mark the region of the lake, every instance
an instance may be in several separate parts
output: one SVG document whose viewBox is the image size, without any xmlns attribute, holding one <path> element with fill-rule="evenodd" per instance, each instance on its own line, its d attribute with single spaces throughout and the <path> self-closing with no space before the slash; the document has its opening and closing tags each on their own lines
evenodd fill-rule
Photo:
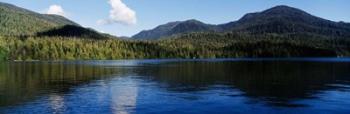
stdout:
<svg viewBox="0 0 350 114">
<path fill-rule="evenodd" d="M 257 113 L 261 114 L 280 113 L 288 114 L 293 113 L 305 114 L 324 113 L 339 113 L 350 114 L 350 59 L 344 58 L 291 58 L 289 59 L 212 59 L 190 60 L 184 59 L 144 60 L 89 61 L 66 61 L 44 62 L 6 62 L 0 63 L 0 113 L 20 113 L 54 113 L 59 114 L 64 113 L 73 114 L 77 113 L 114 114 L 168 114 L 177 113 L 184 114 L 189 113 L 193 114 L 214 113 Z"/>
</svg>

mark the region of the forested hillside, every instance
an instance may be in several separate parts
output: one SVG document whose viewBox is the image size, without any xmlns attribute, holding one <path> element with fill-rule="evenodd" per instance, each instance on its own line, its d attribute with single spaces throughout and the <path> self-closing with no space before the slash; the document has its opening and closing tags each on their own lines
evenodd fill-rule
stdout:
<svg viewBox="0 0 350 114">
<path fill-rule="evenodd" d="M 286 35 L 291 34 L 308 34 L 321 35 L 329 37 L 341 37 L 346 38 L 350 37 L 350 24 L 342 22 L 335 22 L 317 17 L 299 9 L 294 8 L 287 6 L 277 6 L 260 12 L 252 13 L 245 14 L 240 20 L 218 25 L 212 25 L 203 23 L 199 21 L 193 20 L 184 21 L 180 22 L 174 22 L 159 26 L 154 29 L 150 30 L 143 31 L 133 36 L 133 38 L 138 39 L 152 39 L 169 38 L 169 36 L 181 34 L 185 33 L 198 32 L 217 32 L 221 33 L 230 32 L 244 32 L 252 34 L 265 34 L 269 33 L 284 34 Z"/>
<path fill-rule="evenodd" d="M 339 37 L 346 38 L 350 37 L 350 27 L 348 24 L 340 22 L 335 22 L 317 17 L 299 9 L 294 8 L 287 6 L 277 6 L 261 12 L 247 14 L 239 20 L 235 22 L 224 25 L 219 25 L 226 29 L 224 31 L 247 32 L 251 34 L 263 34 L 267 33 L 286 34 L 309 34 L 320 35 L 330 37 Z M 233 25 L 233 27 L 228 27 L 228 25 Z"/>
<path fill-rule="evenodd" d="M 44 36 L 57 36 L 72 37 L 79 38 L 81 37 L 94 39 L 107 38 L 112 38 L 112 36 L 107 35 L 99 33 L 94 30 L 82 27 L 78 24 L 64 17 L 57 15 L 41 14 L 24 9 L 10 4 L 0 2 L 0 35 L 5 36 L 18 37 L 31 36 L 35 37 L 35 36 L 39 37 Z"/>
<path fill-rule="evenodd" d="M 132 37 L 132 38 L 139 39 L 149 39 L 147 40 L 154 39 L 158 39 L 162 37 L 166 37 L 174 35 L 179 34 L 194 32 L 202 32 L 217 31 L 217 27 L 213 25 L 207 24 L 204 23 L 197 20 L 188 20 L 186 21 L 182 21 L 172 22 L 162 25 L 159 26 L 152 30 L 148 30 L 142 31 L 139 33 L 133 36 Z"/>
<path fill-rule="evenodd" d="M 140 38 L 147 37 L 146 39 L 157 39 L 159 40 L 144 40 L 122 39 L 106 34 L 102 34 L 92 29 L 85 28 L 63 17 L 54 15 L 44 15 L 33 12 L 8 4 L 0 3 L 0 60 L 66 60 L 119 59 L 172 58 L 226 58 L 249 57 L 349 57 L 350 53 L 349 24 L 342 22 L 334 22 L 316 17 L 300 10 L 286 6 L 278 6 L 261 12 L 248 14 L 238 21 L 220 25 L 209 25 L 196 20 L 192 20 L 179 22 L 174 22 L 162 25 L 153 30 L 143 32 Z M 160 39 L 154 37 L 165 37 L 164 39 Z"/>
<path fill-rule="evenodd" d="M 36 33 L 36 36 L 39 37 L 45 37 L 43 36 L 52 37 L 69 37 L 82 38 L 99 39 L 113 38 L 113 37 L 108 35 L 99 33 L 94 30 L 85 28 L 79 26 L 69 25 L 65 25 L 60 27 L 55 28 L 45 31 Z"/>
<path fill-rule="evenodd" d="M 53 37 L 17 38 L 0 38 L 0 54 L 3 60 L 87 60 L 96 59 L 100 60 L 111 59 L 135 59 L 158 58 L 226 58 L 249 57 L 339 57 L 350 56 L 350 41 L 347 39 L 343 39 L 331 38 L 306 35 L 304 36 L 287 36 L 274 34 L 258 35 L 252 35 L 240 33 L 194 33 L 190 34 L 186 34 L 168 39 L 155 41 L 139 41 L 116 39 L 101 40 L 89 39 L 77 39 L 69 37 Z M 308 36 L 307 40 L 303 37 Z"/>
<path fill-rule="evenodd" d="M 52 29 L 52 28 L 64 25 L 74 25 L 79 26 L 79 25 L 61 16 L 56 15 L 52 15 L 40 14 L 21 8 L 16 6 L 0 2 L 0 35 L 14 36 L 25 35 L 33 35 L 37 32 Z"/>
</svg>

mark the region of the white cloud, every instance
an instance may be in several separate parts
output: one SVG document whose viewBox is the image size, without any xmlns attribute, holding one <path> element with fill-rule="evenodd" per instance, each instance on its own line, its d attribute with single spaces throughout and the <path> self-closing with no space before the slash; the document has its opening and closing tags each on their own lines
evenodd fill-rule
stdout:
<svg viewBox="0 0 350 114">
<path fill-rule="evenodd" d="M 101 30 L 98 31 L 101 33 L 107 33 L 105 31 Z"/>
<path fill-rule="evenodd" d="M 51 5 L 47 11 L 46 13 L 49 14 L 53 14 L 57 15 L 66 16 L 66 14 L 62 7 L 59 5 Z"/>
<path fill-rule="evenodd" d="M 136 13 L 122 2 L 122 0 L 109 0 L 109 4 L 110 4 L 112 8 L 109 13 L 109 18 L 107 19 L 98 20 L 98 22 L 96 22 L 100 25 L 108 24 L 119 23 L 127 25 L 132 25 L 136 24 L 137 20 L 136 17 Z"/>
</svg>

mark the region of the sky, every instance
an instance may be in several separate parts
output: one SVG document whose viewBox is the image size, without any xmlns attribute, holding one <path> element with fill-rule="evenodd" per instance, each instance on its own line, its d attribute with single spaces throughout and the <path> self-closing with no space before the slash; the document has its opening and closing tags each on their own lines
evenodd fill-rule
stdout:
<svg viewBox="0 0 350 114">
<path fill-rule="evenodd" d="M 335 21 L 341 21 L 350 22 L 350 0 L 0 0 L 1 2 L 5 2 L 40 13 L 47 14 L 55 14 L 64 16 L 69 19 L 72 20 L 85 27 L 93 28 L 98 31 L 120 36 L 131 36 L 143 30 L 151 29 L 159 25 L 174 21 L 182 21 L 190 19 L 196 19 L 209 24 L 221 24 L 237 20 L 247 13 L 262 11 L 277 5 L 286 5 L 304 10 L 316 16 Z"/>
</svg>

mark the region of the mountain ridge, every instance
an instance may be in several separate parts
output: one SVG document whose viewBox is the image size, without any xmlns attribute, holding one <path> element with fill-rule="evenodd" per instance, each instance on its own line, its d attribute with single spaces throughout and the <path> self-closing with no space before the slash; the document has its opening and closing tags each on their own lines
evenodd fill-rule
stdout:
<svg viewBox="0 0 350 114">
<path fill-rule="evenodd" d="M 49 14 L 42 14 L 19 7 L 11 4 L 0 2 L 0 35 L 5 36 L 15 36 L 13 37 L 21 36 L 19 37 L 28 36 L 47 36 L 70 37 L 80 37 L 96 39 L 105 38 L 109 38 L 113 36 L 106 34 L 100 33 L 92 29 L 82 27 L 82 26 L 70 20 L 65 17 L 59 15 Z"/>
<path fill-rule="evenodd" d="M 350 37 L 350 24 L 345 22 L 336 22 L 321 18 L 308 13 L 300 9 L 284 5 L 279 5 L 262 11 L 250 13 L 245 14 L 243 17 L 236 21 L 232 21 L 227 23 L 215 25 L 211 24 L 208 24 L 198 21 L 197 25 L 192 28 L 188 25 L 184 25 L 191 20 L 181 21 L 176 21 L 177 25 L 182 24 L 186 27 L 183 31 L 177 31 L 172 28 L 163 28 L 167 26 L 160 25 L 153 29 L 149 30 L 143 31 L 131 37 L 137 39 L 159 39 L 171 36 L 185 33 L 198 32 L 246 32 L 254 34 L 264 34 L 268 33 L 285 34 L 302 34 L 309 33 L 328 36 L 329 37 Z M 207 26 L 200 29 L 196 29 L 196 26 Z M 152 33 L 158 33 L 155 35 Z"/>
<path fill-rule="evenodd" d="M 215 25 L 207 24 L 206 24 L 200 21 L 193 19 L 189 19 L 191 20 L 180 21 L 176 21 L 167 23 L 163 25 L 157 26 L 156 28 L 149 30 L 144 30 L 139 33 L 141 34 L 137 34 L 131 37 L 136 38 L 146 38 L 144 37 L 151 38 L 158 38 L 164 36 L 170 36 L 174 34 L 179 34 L 187 32 L 195 32 L 212 30 L 215 31 L 214 26 Z"/>
<path fill-rule="evenodd" d="M 2 8 L 6 8 L 10 9 L 14 11 L 17 11 L 23 14 L 29 14 L 37 16 L 42 18 L 43 19 L 49 20 L 53 21 L 57 23 L 63 23 L 71 25 L 81 26 L 80 25 L 62 16 L 53 14 L 42 14 L 26 9 L 19 7 L 15 5 L 10 4 L 2 2 L 0 2 L 0 7 Z M 1 9 L 4 10 L 6 9 Z"/>
<path fill-rule="evenodd" d="M 224 58 L 269 57 L 350 57 L 350 39 L 346 38 L 349 34 L 349 24 L 344 22 L 334 22 L 311 16 L 301 11 L 287 7 L 277 7 L 259 12 L 247 14 L 237 21 L 219 25 L 207 24 L 197 20 L 177 21 L 158 26 L 158 30 L 151 31 L 150 35 L 160 36 L 168 39 L 151 41 L 142 41 L 130 39 L 113 39 L 115 37 L 73 24 L 67 19 L 63 17 L 54 15 L 43 15 L 10 5 L 2 4 L 0 7 L 0 60 L 90 60 L 135 59 L 185 58 L 189 59 L 198 58 Z M 142 31 L 146 33 L 150 31 Z"/>
</svg>

